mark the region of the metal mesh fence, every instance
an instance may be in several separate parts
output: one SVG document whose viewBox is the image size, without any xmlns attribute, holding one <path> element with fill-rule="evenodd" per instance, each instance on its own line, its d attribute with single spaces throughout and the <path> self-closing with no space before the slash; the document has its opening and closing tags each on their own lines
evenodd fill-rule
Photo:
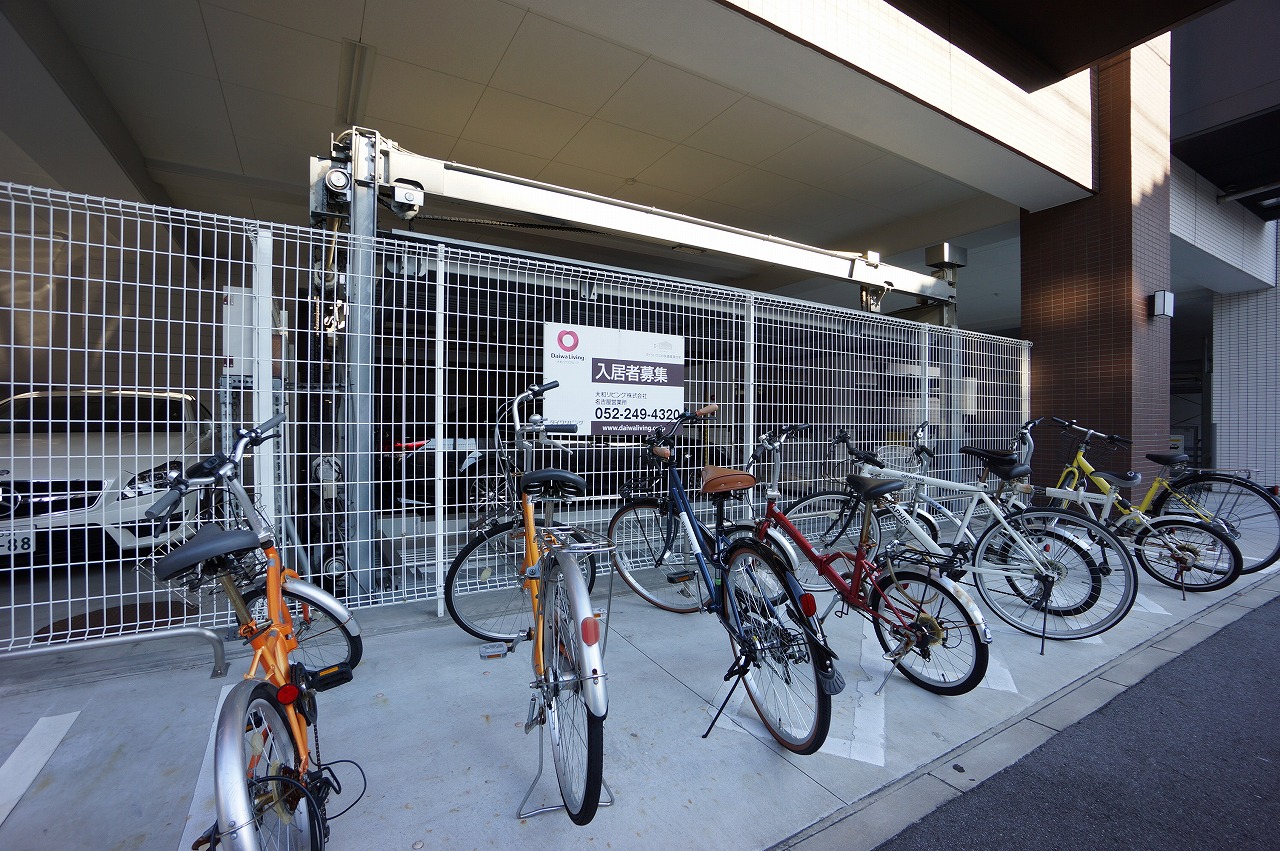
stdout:
<svg viewBox="0 0 1280 851">
<path fill-rule="evenodd" d="M 507 511 L 497 454 L 500 406 L 545 375 L 547 324 L 644 332 L 682 341 L 684 405 L 719 404 L 717 420 L 680 438 L 687 483 L 695 487 L 703 464 L 742 465 L 762 431 L 801 421 L 813 427 L 787 446 L 783 491 L 788 498 L 827 484 L 831 436 L 844 427 L 864 449 L 905 444 L 919 420 L 931 421 L 939 475 L 972 476 L 957 451 L 962 444 L 1003 445 L 1026 414 L 1026 344 L 743 291 L 423 239 L 361 240 L 330 231 L 253 222 L 0 184 L 0 396 L 8 400 L 0 413 L 0 650 L 180 625 L 221 625 L 233 619 L 221 597 L 157 586 L 146 568 L 218 511 L 216 501 L 189 499 L 169 523 L 153 524 L 142 513 L 159 496 L 167 470 L 229 446 L 236 429 L 287 412 L 280 439 L 261 448 L 244 476 L 264 514 L 273 519 L 287 564 L 352 606 L 440 598 L 445 570 L 475 528 Z M 624 483 L 646 478 L 637 435 L 617 433 L 563 435 L 537 451 L 535 464 L 570 468 L 590 484 L 565 518 L 603 532 Z"/>
</svg>

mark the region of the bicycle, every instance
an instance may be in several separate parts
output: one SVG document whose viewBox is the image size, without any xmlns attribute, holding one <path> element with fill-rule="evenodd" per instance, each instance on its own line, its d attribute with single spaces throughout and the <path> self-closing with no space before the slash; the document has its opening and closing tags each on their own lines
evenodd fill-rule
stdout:
<svg viewBox="0 0 1280 851">
<path fill-rule="evenodd" d="M 1050 498 L 1057 506 L 1085 511 L 1132 544 L 1132 552 L 1143 569 L 1159 582 L 1182 591 L 1205 592 L 1221 590 L 1239 578 L 1244 563 L 1240 551 L 1228 535 L 1206 522 L 1179 515 L 1149 518 L 1141 506 L 1120 497 L 1120 491 L 1139 485 L 1142 475 L 1132 472 L 1121 474 L 1097 470 L 1085 456 L 1098 439 L 1114 449 L 1133 444 L 1128 439 L 1080 427 L 1073 422 L 1051 417 L 1072 438 L 1070 454 L 1055 487 L 1031 489 L 1035 496 Z M 1042 419 L 1024 422 L 1013 442 L 1031 453 L 1035 447 L 1029 432 Z M 1091 483 L 1098 491 L 1086 490 Z M 1159 476 L 1152 487 L 1160 486 Z M 1149 503 L 1152 490 L 1144 502 Z"/>
<path fill-rule="evenodd" d="M 708 737 L 741 682 L 770 735 L 784 748 L 798 754 L 812 754 L 822 747 L 831 723 L 831 697 L 845 687 L 817 617 L 817 604 L 812 594 L 802 589 L 784 559 L 772 548 L 748 535 L 731 538 L 724 505 L 731 494 L 757 484 L 753 474 L 713 465 L 704 469 L 701 492 L 713 501 L 716 517 L 713 530 L 697 521 L 678 469 L 678 457 L 672 450 L 676 432 L 688 422 L 705 422 L 714 417 L 719 406 L 711 405 L 696 411 L 680 413 L 670 425 L 656 428 L 643 438 L 647 453 L 659 461 L 667 491 L 663 500 L 634 502 L 619 509 L 610 521 L 609 534 L 616 547 L 613 557 L 614 570 L 643 598 L 661 607 L 661 583 L 680 588 L 699 608 L 715 615 L 728 634 L 734 659 L 723 680 L 733 683 L 702 738 Z M 675 535 L 684 535 L 693 563 L 667 566 L 656 561 L 644 524 L 660 522 L 667 552 Z"/>
<path fill-rule="evenodd" d="M 587 530 L 555 524 L 551 505 L 586 493 L 586 481 L 574 474 L 557 468 L 532 471 L 533 437 L 552 431 L 569 432 L 577 427 L 547 425 L 540 415 L 530 415 L 528 424 L 521 422 L 521 407 L 560 385 L 554 381 L 533 385 L 503 406 L 498 417 L 511 413 L 519 456 L 508 450 L 497 428 L 499 454 L 519 493 L 520 520 L 496 524 L 481 531 L 455 558 L 446 577 L 446 602 L 451 616 L 464 630 L 491 643 L 479 647 L 482 659 L 503 658 L 523 640 L 533 640 L 532 661 L 534 676 L 525 733 L 539 727 L 539 770 L 517 810 L 518 819 L 556 810 L 559 806 L 524 810 L 542 774 L 544 729 L 549 727 L 552 755 L 564 808 L 573 822 L 583 826 L 593 820 L 598 808 L 613 803 L 603 778 L 603 726 L 608 707 L 604 661 L 605 630 L 592 608 L 584 562 L 594 576 L 594 557 L 613 548 L 606 539 Z M 546 506 L 541 522 L 535 516 L 535 502 Z M 516 600 L 527 615 L 516 615 L 511 607 Z M 518 545 L 520 558 L 512 558 Z"/>
<path fill-rule="evenodd" d="M 1017 630 L 1045 639 L 1072 640 L 1096 636 L 1117 625 L 1136 600 L 1137 572 L 1132 559 L 1117 537 L 1098 522 L 1079 513 L 1053 508 L 1031 508 L 1015 511 L 1002 506 L 1002 492 L 1031 471 L 1009 454 L 965 446 L 959 452 L 979 460 L 985 469 L 977 484 L 956 483 L 928 475 L 886 468 L 875 454 L 846 447 L 873 477 L 895 479 L 917 487 L 918 499 L 955 527 L 950 540 L 935 540 L 931 530 L 918 520 L 919 510 L 886 498 L 864 501 L 849 480 L 837 499 L 828 491 L 799 499 L 783 512 L 805 533 L 833 548 L 859 522 L 865 501 L 885 511 L 893 521 L 888 546 L 907 545 L 898 556 L 920 560 L 921 565 L 944 571 L 953 581 L 968 577 L 984 604 L 1002 620 Z M 931 489 L 953 494 L 952 500 L 965 500 L 964 512 L 956 514 L 927 493 Z M 986 520 L 978 534 L 969 529 L 980 511 Z M 926 468 L 931 452 L 918 455 Z"/>
<path fill-rule="evenodd" d="M 302 580 L 294 570 L 283 568 L 270 525 L 258 512 L 238 475 L 246 448 L 261 446 L 285 417 L 281 414 L 252 429 L 239 429 L 231 453 L 212 456 L 180 473 L 169 474 L 169 490 L 145 513 L 154 520 L 168 518 L 192 489 L 215 488 L 224 491 L 239 511 L 224 525 L 209 522 L 153 565 L 158 581 L 180 583 L 189 590 L 212 582 L 226 594 L 236 614 L 242 639 L 253 648 L 250 669 L 225 699 L 215 725 L 214 778 L 217 820 L 194 846 L 225 846 L 241 851 L 263 848 L 322 849 L 329 835 L 329 822 L 343 813 L 328 815 L 329 798 L 343 790 L 331 766 L 348 760 L 324 763 L 320 760 L 316 694 L 350 681 L 363 649 L 359 626 L 349 611 L 327 592 Z"/>
<path fill-rule="evenodd" d="M 1181 517 L 1206 522 L 1227 535 L 1240 551 L 1243 560 L 1241 574 L 1251 574 L 1280 561 L 1280 502 L 1264 488 L 1242 475 L 1230 472 L 1185 468 L 1190 458 L 1185 453 L 1149 453 L 1144 457 L 1162 466 L 1135 509 L 1154 517 Z M 1043 417 L 1023 423 L 1010 447 L 1024 463 L 1029 463 L 1035 449 L 1030 429 L 1044 421 Z M 1128 440 L 1117 438 L 1120 445 L 1131 445 Z M 1075 480 L 1082 485 L 1089 482 L 1076 476 Z M 1067 421 L 1052 418 L 1057 425 Z"/>
<path fill-rule="evenodd" d="M 873 561 L 869 550 L 873 512 L 864 511 L 855 550 L 820 553 L 777 505 L 780 496 L 782 446 L 790 436 L 810 426 L 789 425 L 763 436 L 754 457 L 772 457 L 772 474 L 766 486 L 766 509 L 756 528 L 761 537 L 776 526 L 788 537 L 811 567 L 837 594 L 820 620 L 824 620 L 839 605 L 838 618 L 854 610 L 871 622 L 886 659 L 892 664 L 875 693 L 879 694 L 895 668 L 918 686 L 942 695 L 961 695 L 980 685 L 988 667 L 991 636 L 981 612 L 967 593 L 944 574 L 946 569 L 900 570 L 894 564 L 899 559 L 910 562 L 912 555 L 884 552 Z M 905 482 L 849 475 L 847 485 L 863 504 L 872 503 L 904 489 Z M 952 556 L 951 568 L 959 565 L 959 558 Z"/>
</svg>

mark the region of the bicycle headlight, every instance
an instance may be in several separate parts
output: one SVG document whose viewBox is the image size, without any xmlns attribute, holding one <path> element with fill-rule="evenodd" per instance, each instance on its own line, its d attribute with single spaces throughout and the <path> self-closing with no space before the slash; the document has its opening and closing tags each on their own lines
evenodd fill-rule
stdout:
<svg viewBox="0 0 1280 851">
<path fill-rule="evenodd" d="M 166 490 L 169 486 L 169 474 L 172 472 L 181 474 L 182 470 L 181 462 L 176 459 L 133 476 L 120 492 L 120 499 L 125 500 L 153 494 Z"/>
</svg>

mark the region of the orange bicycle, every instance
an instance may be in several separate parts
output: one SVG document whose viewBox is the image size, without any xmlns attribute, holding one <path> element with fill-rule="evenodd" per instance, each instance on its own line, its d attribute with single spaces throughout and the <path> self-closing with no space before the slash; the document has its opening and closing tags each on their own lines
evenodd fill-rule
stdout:
<svg viewBox="0 0 1280 851">
<path fill-rule="evenodd" d="M 222 488 L 238 509 L 234 523 L 202 525 L 193 536 L 157 561 L 153 569 L 156 580 L 181 584 L 191 591 L 211 583 L 226 594 L 238 618 L 240 637 L 254 649 L 249 671 L 227 696 L 216 721 L 214 762 L 217 821 L 193 846 L 253 851 L 260 849 L 322 849 L 329 834 L 327 802 L 342 791 L 331 765 L 321 763 L 318 746 L 316 694 L 349 681 L 363 653 L 360 629 L 353 615 L 336 599 L 284 567 L 269 523 L 259 514 L 239 476 L 245 450 L 265 443 L 284 418 L 283 413 L 253 429 L 239 429 L 232 452 L 209 457 L 180 474 L 170 473 L 169 491 L 146 512 L 153 519 L 167 518 L 193 489 Z"/>
</svg>

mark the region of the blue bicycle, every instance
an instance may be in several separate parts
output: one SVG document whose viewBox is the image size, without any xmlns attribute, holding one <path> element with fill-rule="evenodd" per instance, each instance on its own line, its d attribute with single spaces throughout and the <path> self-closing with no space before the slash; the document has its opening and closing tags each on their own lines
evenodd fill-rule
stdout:
<svg viewBox="0 0 1280 851">
<path fill-rule="evenodd" d="M 673 447 L 675 435 L 685 423 L 712 419 L 718 408 L 714 405 L 678 416 L 669 426 L 658 428 L 645 437 L 646 453 L 659 467 L 667 489 L 664 497 L 630 499 L 610 520 L 609 535 L 615 546 L 613 561 L 617 573 L 640 597 L 661 608 L 674 611 L 704 610 L 716 615 L 728 634 L 735 659 L 723 679 L 734 682 L 703 737 L 709 735 L 739 683 L 743 683 L 764 725 L 783 747 L 798 754 L 816 753 L 826 739 L 831 719 L 831 697 L 845 686 L 819 623 L 815 597 L 802 589 L 786 562 L 772 547 L 752 537 L 752 526 L 733 525 L 726 520 L 726 501 L 758 482 L 751 473 L 718 466 L 704 467 L 701 493 L 711 499 L 716 513 L 714 530 L 697 520 L 680 475 Z"/>
</svg>

